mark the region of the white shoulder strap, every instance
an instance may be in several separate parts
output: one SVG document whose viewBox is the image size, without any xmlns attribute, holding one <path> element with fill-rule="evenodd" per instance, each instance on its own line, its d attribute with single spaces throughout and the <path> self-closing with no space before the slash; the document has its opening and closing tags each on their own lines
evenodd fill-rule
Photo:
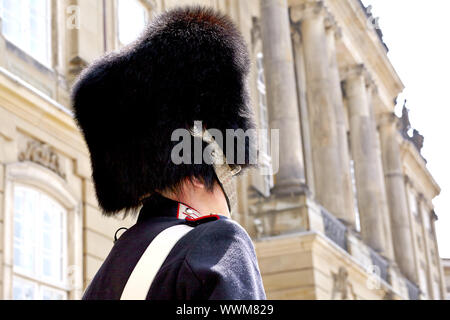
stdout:
<svg viewBox="0 0 450 320">
<path fill-rule="evenodd" d="M 187 233 L 194 228 L 184 224 L 180 224 L 166 229 L 159 233 L 146 249 L 129 277 L 121 296 L 121 300 L 145 300 L 154 278 L 175 244 Z"/>
</svg>

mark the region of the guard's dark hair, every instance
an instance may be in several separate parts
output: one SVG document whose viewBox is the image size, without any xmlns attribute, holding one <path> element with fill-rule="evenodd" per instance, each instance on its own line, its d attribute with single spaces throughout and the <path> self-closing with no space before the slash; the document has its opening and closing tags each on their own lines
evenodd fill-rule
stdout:
<svg viewBox="0 0 450 320">
<path fill-rule="evenodd" d="M 73 88 L 72 99 L 76 121 L 84 136 L 90 152 L 93 179 L 99 204 L 105 214 L 110 215 L 122 210 L 129 211 L 138 207 L 143 197 L 158 190 L 175 189 L 186 179 L 198 178 L 202 180 L 211 189 L 216 179 L 213 167 L 207 164 L 175 165 L 171 160 L 171 149 L 179 142 L 171 142 L 171 133 L 178 128 L 191 128 L 195 120 L 201 120 L 206 127 L 218 129 L 225 134 L 225 129 L 249 129 L 254 127 L 246 81 L 250 65 L 247 47 L 239 31 L 229 17 L 210 8 L 195 6 L 185 6 L 166 11 L 154 18 L 140 37 L 120 51 L 108 54 L 93 63 L 83 71 Z M 246 162 L 242 167 L 250 165 Z"/>
</svg>

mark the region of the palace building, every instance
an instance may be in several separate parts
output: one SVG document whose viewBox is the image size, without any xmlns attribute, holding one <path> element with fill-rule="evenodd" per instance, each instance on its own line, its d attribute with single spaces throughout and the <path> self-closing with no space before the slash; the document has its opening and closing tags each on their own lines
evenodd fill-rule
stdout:
<svg viewBox="0 0 450 320">
<path fill-rule="evenodd" d="M 450 300 L 450 259 L 442 259 L 442 263 L 444 271 L 444 274 L 446 286 L 446 300 Z"/>
<path fill-rule="evenodd" d="M 421 149 L 425 139 L 409 123 L 406 104 L 401 117 L 395 116 L 394 109 L 404 86 L 387 56 L 388 48 L 373 16 L 360 0 L 41 0 L 0 0 L 0 299 L 79 299 L 112 247 L 116 229 L 133 225 L 135 218 L 105 218 L 100 212 L 93 187 L 88 150 L 74 121 L 70 105 L 70 88 L 83 68 L 106 52 L 117 50 L 135 39 L 153 15 L 177 5 L 200 4 L 213 7 L 230 15 L 242 31 L 252 57 L 252 67 L 249 82 L 252 103 L 260 127 L 268 133 L 260 136 L 261 166 L 274 174 L 262 175 L 256 169 L 238 179 L 239 211 L 233 218 L 247 230 L 254 242 L 268 299 L 446 299 L 445 275 L 437 244 L 432 199 L 440 193 L 440 188 L 427 169 Z M 279 142 L 272 146 L 271 129 L 279 129 Z"/>
</svg>

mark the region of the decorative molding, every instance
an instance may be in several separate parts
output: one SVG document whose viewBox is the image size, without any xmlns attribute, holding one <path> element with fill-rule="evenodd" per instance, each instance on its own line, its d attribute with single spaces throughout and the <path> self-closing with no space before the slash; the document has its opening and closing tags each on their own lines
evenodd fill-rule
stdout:
<svg viewBox="0 0 450 320">
<path fill-rule="evenodd" d="M 325 28 L 327 32 L 333 32 L 336 40 L 338 40 L 342 38 L 342 30 L 341 28 L 334 17 L 331 13 L 327 12 L 327 14 L 325 18 Z"/>
<path fill-rule="evenodd" d="M 337 273 L 332 272 L 333 286 L 331 296 L 331 300 L 339 299 L 344 300 L 355 300 L 356 298 L 352 285 L 348 279 L 348 272 L 346 268 L 342 266 L 340 266 Z"/>
<path fill-rule="evenodd" d="M 421 149 L 423 148 L 424 140 L 424 136 L 420 134 L 418 130 L 412 128 L 409 118 L 409 110 L 406 106 L 407 100 L 405 99 L 402 109 L 402 114 L 400 118 L 399 119 L 399 126 L 398 128 L 403 138 L 408 141 L 411 141 L 423 159 L 423 157 L 421 154 Z M 413 129 L 413 133 L 411 137 L 408 132 L 412 129 Z"/>
<path fill-rule="evenodd" d="M 44 143 L 38 142 L 40 141 L 31 140 L 27 142 L 26 149 L 19 153 L 19 161 L 30 161 L 41 165 L 51 170 L 60 176 L 64 179 L 66 179 L 66 175 L 60 164 L 60 160 L 58 154 L 54 151 L 52 147 Z"/>
<path fill-rule="evenodd" d="M 380 127 L 393 125 L 398 126 L 398 119 L 394 112 L 386 112 L 377 115 L 377 122 L 378 130 Z"/>
<path fill-rule="evenodd" d="M 374 92 L 377 92 L 377 87 L 375 82 L 369 71 L 364 63 L 357 63 L 359 64 L 350 65 L 343 68 L 340 71 L 341 76 L 344 81 L 350 79 L 358 78 L 359 77 L 363 77 L 364 82 L 366 86 L 367 87 L 374 90 Z"/>
<path fill-rule="evenodd" d="M 288 8 L 289 14 L 288 12 L 290 25 L 291 36 L 293 40 L 294 44 L 294 46 L 299 44 L 302 42 L 301 25 L 301 21 L 294 21 L 292 18 L 291 10 L 292 12 L 293 8 L 291 7 Z"/>
<path fill-rule="evenodd" d="M 255 227 L 256 233 L 256 239 L 262 238 L 265 234 L 265 229 L 262 220 L 258 218 L 254 218 L 253 221 Z"/>
<path fill-rule="evenodd" d="M 261 25 L 261 20 L 259 17 L 253 16 L 252 19 L 251 38 L 252 45 L 254 46 L 257 42 L 262 40 Z"/>
<path fill-rule="evenodd" d="M 76 56 L 69 60 L 69 66 L 68 71 L 69 69 L 69 74 L 77 76 L 79 74 L 80 74 L 83 69 L 88 66 L 88 64 L 85 60 L 78 56 Z"/>
<path fill-rule="evenodd" d="M 157 4 L 155 0 L 139 0 L 140 3 L 149 10 L 152 11 L 157 9 Z"/>
<path fill-rule="evenodd" d="M 353 79 L 361 77 L 363 78 L 367 91 L 373 96 L 378 95 L 379 91 L 375 80 L 370 71 L 369 71 L 364 63 L 358 63 L 360 64 L 349 65 L 339 70 L 343 83 L 347 80 Z"/>
<path fill-rule="evenodd" d="M 430 213 L 433 220 L 436 221 L 438 220 L 438 218 L 437 214 L 436 214 L 434 209 L 432 209 Z"/>
<path fill-rule="evenodd" d="M 393 300 L 395 299 L 395 295 L 393 291 L 392 290 L 388 290 L 390 291 L 387 291 L 383 297 L 383 300 Z"/>
<path fill-rule="evenodd" d="M 323 0 L 309 0 L 305 2 L 291 7 L 289 12 L 290 16 L 290 20 L 294 22 L 298 22 L 305 19 L 317 16 L 321 14 L 326 14 L 328 11 L 325 5 Z"/>
<path fill-rule="evenodd" d="M 373 95 L 377 95 L 378 93 L 378 87 L 374 79 L 370 73 L 366 70 L 365 75 L 365 82 L 367 90 Z"/>
</svg>

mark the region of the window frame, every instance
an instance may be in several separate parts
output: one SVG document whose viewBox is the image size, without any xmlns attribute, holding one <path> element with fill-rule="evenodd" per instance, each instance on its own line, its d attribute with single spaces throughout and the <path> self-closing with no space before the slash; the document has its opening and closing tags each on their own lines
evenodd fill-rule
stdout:
<svg viewBox="0 0 450 320">
<path fill-rule="evenodd" d="M 3 280 L 4 278 L 3 293 L 4 299 L 8 300 L 13 298 L 13 277 L 18 277 L 22 279 L 35 282 L 40 286 L 38 290 L 42 290 L 43 286 L 51 289 L 65 291 L 67 294 L 66 299 L 80 299 L 82 295 L 83 285 L 83 221 L 81 208 L 81 204 L 73 195 L 74 193 L 68 185 L 66 181 L 50 170 L 33 162 L 25 161 L 6 165 L 5 179 L 4 218 L 4 239 Z M 18 272 L 14 268 L 13 253 L 14 245 L 14 191 L 17 186 L 25 186 L 36 190 L 46 195 L 51 199 L 59 204 L 66 212 L 66 235 L 64 240 L 65 254 L 63 268 L 65 283 L 56 283 Z"/>
<path fill-rule="evenodd" d="M 413 190 L 409 189 L 408 192 L 408 199 L 410 211 L 413 217 L 417 218 L 416 219 L 420 218 L 419 214 L 420 210 L 419 205 L 418 198 L 416 194 Z"/>
</svg>

